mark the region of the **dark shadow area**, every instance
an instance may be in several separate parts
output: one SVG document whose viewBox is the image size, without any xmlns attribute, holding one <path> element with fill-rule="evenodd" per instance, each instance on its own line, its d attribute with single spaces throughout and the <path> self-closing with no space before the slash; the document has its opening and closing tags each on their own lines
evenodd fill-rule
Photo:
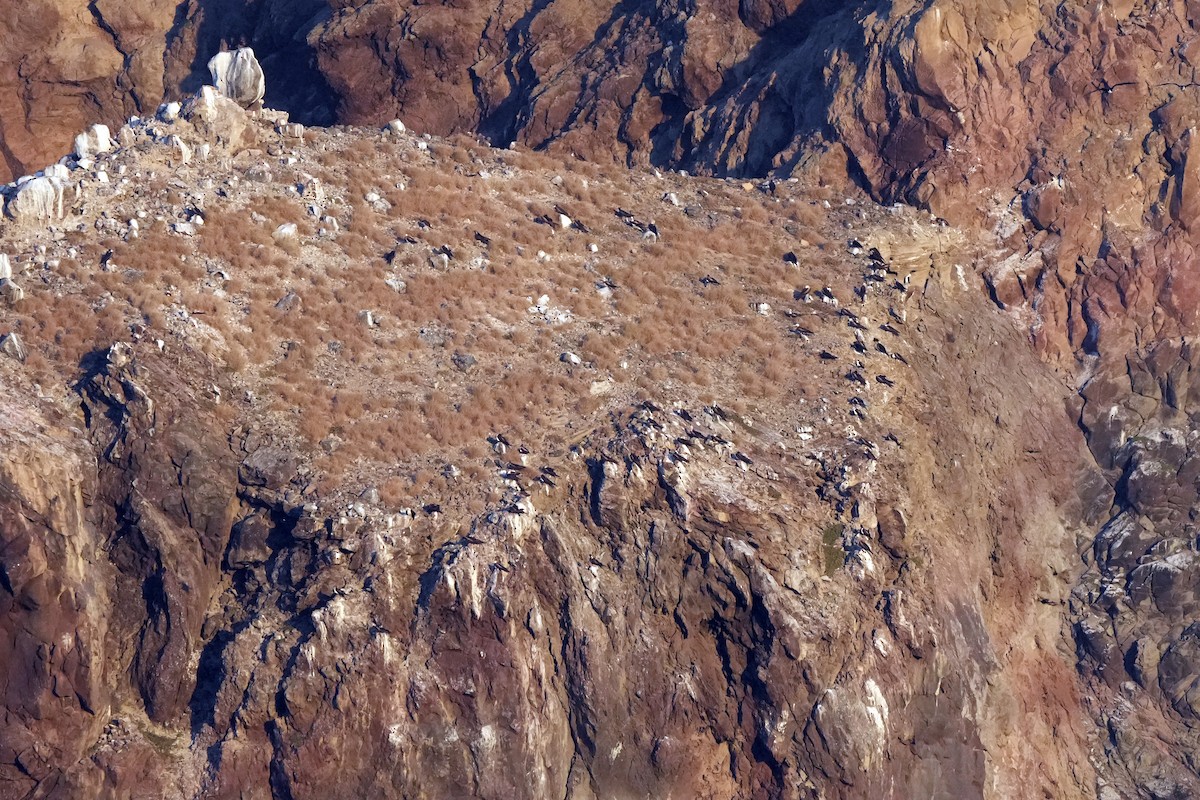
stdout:
<svg viewBox="0 0 1200 800">
<path fill-rule="evenodd" d="M 219 631 L 202 649 L 197 670 L 195 688 L 189 702 L 190 720 L 190 729 L 193 739 L 207 726 L 215 726 L 215 715 L 219 691 L 226 678 L 223 655 L 226 648 L 236 640 L 237 635 L 249 627 L 250 621 L 246 620 L 232 627 L 232 629 Z"/>
<path fill-rule="evenodd" d="M 287 111 L 292 120 L 308 125 L 332 125 L 336 120 L 338 98 L 318 68 L 316 50 L 307 42 L 308 34 L 331 17 L 330 7 L 323 0 L 186 0 L 177 9 L 174 24 L 167 36 L 166 81 L 168 87 L 176 86 L 182 94 L 192 93 L 212 81 L 206 63 L 218 52 L 244 46 L 252 47 L 264 70 L 266 82 L 265 106 Z M 189 63 L 182 62 L 194 48 L 194 55 Z"/>
<path fill-rule="evenodd" d="M 536 0 L 530 8 L 505 35 L 507 57 L 502 64 L 511 89 L 510 93 L 490 111 L 483 108 L 484 100 L 476 79 L 472 76 L 475 87 L 475 93 L 483 114 L 478 125 L 478 132 L 494 146 L 503 147 L 515 139 L 520 128 L 520 121 L 537 85 L 536 76 L 530 60 L 531 51 L 527 44 L 529 32 L 534 20 L 553 0 Z"/>
<path fill-rule="evenodd" d="M 835 139 L 836 132 L 828 125 L 828 109 L 834 98 L 823 74 L 832 52 L 839 51 L 847 61 L 862 63 L 867 57 L 857 17 L 885 5 L 878 0 L 845 3 L 840 0 L 813 0 L 764 32 L 762 38 L 739 63 L 727 70 L 720 86 L 699 109 L 680 102 L 664 103 L 665 119 L 652 130 L 651 163 L 660 167 L 679 168 L 726 177 L 763 177 L 771 173 L 786 174 L 796 167 L 803 155 L 799 153 L 776 166 L 775 159 L 793 143 Z M 703 108 L 713 112 L 713 125 L 700 141 L 687 140 L 686 116 Z M 751 119 L 751 112 L 757 107 L 757 116 Z"/>
</svg>

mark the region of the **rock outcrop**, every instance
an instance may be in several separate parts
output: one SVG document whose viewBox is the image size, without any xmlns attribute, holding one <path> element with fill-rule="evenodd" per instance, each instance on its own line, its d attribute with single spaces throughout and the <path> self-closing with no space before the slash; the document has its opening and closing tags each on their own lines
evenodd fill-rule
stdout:
<svg viewBox="0 0 1200 800">
<path fill-rule="evenodd" d="M 64 187 L 58 178 L 44 176 L 32 179 L 18 186 L 8 199 L 4 209 L 10 217 L 17 222 L 36 223 L 44 223 L 63 218 Z"/>
<path fill-rule="evenodd" d="M 208 68 L 212 77 L 213 86 L 223 95 L 233 100 L 245 108 L 260 107 L 265 94 L 265 75 L 251 48 L 240 48 L 235 51 L 226 51 L 216 54 L 208 63 Z"/>
<path fill-rule="evenodd" d="M 38 170 L 71 149 L 71 136 L 94 123 L 104 123 L 115 129 L 132 115 L 151 116 L 164 100 L 179 99 L 209 80 L 208 61 L 216 52 L 240 45 L 253 46 L 266 69 L 266 98 L 274 107 L 290 109 L 301 122 L 332 123 L 334 103 L 325 80 L 315 68 L 315 55 L 305 37 L 329 11 L 323 0 L 254 0 L 248 3 L 225 0 L 97 0 L 89 5 L 55 0 L 37 0 L 0 9 L 0 140 L 0 180 L 9 180 Z"/>
</svg>

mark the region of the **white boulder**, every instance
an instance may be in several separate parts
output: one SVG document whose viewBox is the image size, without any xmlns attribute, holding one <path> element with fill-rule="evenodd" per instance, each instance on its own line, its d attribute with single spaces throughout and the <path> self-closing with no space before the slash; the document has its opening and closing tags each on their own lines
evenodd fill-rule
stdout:
<svg viewBox="0 0 1200 800">
<path fill-rule="evenodd" d="M 78 159 L 89 159 L 98 154 L 109 152 L 112 148 L 112 141 L 109 128 L 101 123 L 93 126 L 86 131 L 75 136 L 74 153 Z"/>
<path fill-rule="evenodd" d="M 274 231 L 272 235 L 274 240 L 277 244 L 283 244 L 290 241 L 296 241 L 298 237 L 298 226 L 294 223 L 285 223 L 278 226 Z"/>
<path fill-rule="evenodd" d="M 6 208 L 8 215 L 15 220 L 24 221 L 49 222 L 63 217 L 63 182 L 56 177 L 40 177 L 28 181 L 22 184 L 17 191 L 8 201 Z"/>
<path fill-rule="evenodd" d="M 174 153 L 179 160 L 180 165 L 185 165 L 189 163 L 192 157 L 192 149 L 186 142 L 177 135 L 171 135 L 169 142 Z"/>
<path fill-rule="evenodd" d="M 13 274 L 11 263 L 8 254 L 0 254 L 0 280 L 7 280 L 12 278 Z"/>
<path fill-rule="evenodd" d="M 249 108 L 260 105 L 265 95 L 265 77 L 260 65 L 251 48 L 240 48 L 234 52 L 227 51 L 216 54 L 208 63 L 214 86 L 221 94 L 233 100 L 245 108 Z"/>
</svg>

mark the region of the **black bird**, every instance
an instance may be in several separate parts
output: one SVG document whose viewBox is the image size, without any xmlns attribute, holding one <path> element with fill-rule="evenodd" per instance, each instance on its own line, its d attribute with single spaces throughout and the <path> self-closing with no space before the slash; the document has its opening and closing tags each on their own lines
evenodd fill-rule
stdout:
<svg viewBox="0 0 1200 800">
<path fill-rule="evenodd" d="M 898 446 L 902 447 L 901 443 L 897 436 L 893 433 L 890 432 L 884 436 L 885 439 L 894 443 Z"/>
<path fill-rule="evenodd" d="M 455 257 L 452 249 L 447 245 L 443 245 L 433 249 L 433 254 L 441 254 L 446 255 L 449 259 L 453 260 Z"/>
<path fill-rule="evenodd" d="M 557 484 L 549 477 L 545 474 L 538 476 L 535 481 L 544 485 L 550 488 L 554 488 Z"/>
<path fill-rule="evenodd" d="M 858 383 L 865 386 L 867 385 L 867 381 L 862 375 L 862 374 L 855 370 L 852 370 L 846 373 L 845 377 L 852 382 Z"/>
<path fill-rule="evenodd" d="M 798 258 L 794 252 L 790 251 L 785 253 L 783 257 L 784 262 L 791 265 L 798 265 Z"/>
<path fill-rule="evenodd" d="M 646 410 L 652 413 L 658 413 L 662 410 L 652 402 L 648 400 L 646 400 L 641 403 L 641 407 Z"/>
<path fill-rule="evenodd" d="M 895 280 L 893 283 L 891 288 L 904 294 L 907 290 L 907 288 L 900 280 Z"/>
<path fill-rule="evenodd" d="M 397 238 L 397 242 L 400 244 L 415 245 L 419 243 L 419 240 L 414 237 L 410 235 L 404 235 Z"/>
<path fill-rule="evenodd" d="M 867 293 L 867 288 L 865 284 L 855 287 L 854 293 L 859 300 L 865 302 L 865 298 Z"/>
<path fill-rule="evenodd" d="M 498 434 L 494 437 L 498 443 L 502 444 L 506 447 L 512 446 L 509 441 L 503 434 Z"/>
<path fill-rule="evenodd" d="M 789 329 L 789 333 L 806 339 L 812 336 L 813 332 L 809 329 L 805 327 L 796 325 Z"/>
<path fill-rule="evenodd" d="M 555 227 L 555 222 L 547 215 L 540 215 L 535 217 L 533 221 L 537 224 L 548 225 L 546 226 Z"/>
<path fill-rule="evenodd" d="M 866 354 L 867 351 L 865 346 L 862 342 L 856 341 L 850 346 L 856 351 L 861 354 Z"/>
<path fill-rule="evenodd" d="M 704 286 L 719 286 L 722 284 L 718 280 L 710 276 L 706 275 L 700 279 L 700 283 Z"/>
<path fill-rule="evenodd" d="M 621 219 L 627 221 L 635 219 L 635 215 L 627 211 L 622 208 L 618 207 L 615 211 L 616 216 Z"/>
<path fill-rule="evenodd" d="M 885 346 L 879 341 L 875 339 L 875 349 L 879 352 L 885 355 L 889 355 L 889 354 Z"/>
<path fill-rule="evenodd" d="M 872 247 L 868 253 L 868 257 L 872 262 L 880 264 L 886 263 L 885 260 L 880 252 L 876 247 Z"/>
<path fill-rule="evenodd" d="M 421 218 L 416 220 L 416 223 L 419 229 L 429 229 L 431 226 L 430 222 L 425 219 Z"/>
<path fill-rule="evenodd" d="M 892 359 L 896 360 L 905 365 L 908 366 L 909 364 L 905 357 L 898 353 L 890 353 L 888 354 Z"/>
<path fill-rule="evenodd" d="M 854 329 L 862 331 L 866 331 L 869 329 L 864 325 L 856 318 L 855 319 L 851 319 L 847 321 L 848 326 Z"/>
<path fill-rule="evenodd" d="M 859 316 L 849 309 L 843 308 L 838 310 L 838 315 L 844 317 L 855 320 L 857 320 Z"/>
<path fill-rule="evenodd" d="M 861 242 L 856 239 L 851 238 L 847 242 L 847 248 L 857 248 L 861 249 L 863 246 Z"/>
<path fill-rule="evenodd" d="M 748 465 L 752 465 L 754 463 L 751 459 L 740 452 L 734 452 L 731 457 L 734 460 Z"/>
<path fill-rule="evenodd" d="M 899 331 L 894 327 L 888 323 L 880 325 L 880 329 L 893 335 L 898 336 L 900 335 Z"/>
<path fill-rule="evenodd" d="M 877 375 L 876 380 L 877 382 L 886 386 L 894 386 L 895 382 L 890 379 L 885 375 Z"/>
<path fill-rule="evenodd" d="M 901 315 L 896 312 L 895 309 L 889 306 L 888 312 L 890 317 L 897 322 L 904 325 L 904 320 Z"/>
<path fill-rule="evenodd" d="M 423 506 L 423 511 L 426 513 L 431 515 L 436 513 L 440 513 L 442 509 L 440 505 L 431 503 Z"/>
<path fill-rule="evenodd" d="M 848 402 L 852 405 L 864 408 L 866 407 L 865 401 L 861 397 L 855 396 L 851 396 Z"/>
<path fill-rule="evenodd" d="M 660 235 L 656 225 L 654 222 L 650 222 L 645 228 L 656 237 Z"/>
<path fill-rule="evenodd" d="M 693 422 L 693 418 L 691 414 L 685 409 L 679 408 L 681 409 L 676 409 L 676 414 L 689 423 Z"/>
<path fill-rule="evenodd" d="M 540 472 L 546 475 L 553 477 L 558 477 L 557 471 L 553 468 L 549 466 L 543 466 L 539 468 Z"/>
<path fill-rule="evenodd" d="M 819 355 L 822 360 L 837 360 L 838 356 L 826 350 L 822 350 Z"/>
<path fill-rule="evenodd" d="M 490 238 L 477 231 L 474 234 L 475 240 L 482 244 L 486 247 L 490 246 L 491 242 Z"/>
<path fill-rule="evenodd" d="M 836 299 L 830 287 L 824 287 L 817 293 L 824 297 L 831 300 Z"/>
</svg>

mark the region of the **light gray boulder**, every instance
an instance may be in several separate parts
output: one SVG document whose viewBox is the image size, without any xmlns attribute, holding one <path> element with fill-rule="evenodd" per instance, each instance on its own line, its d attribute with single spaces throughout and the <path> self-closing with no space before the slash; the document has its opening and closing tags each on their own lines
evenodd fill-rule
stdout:
<svg viewBox="0 0 1200 800">
<path fill-rule="evenodd" d="M 9 198 L 5 209 L 12 219 L 22 222 L 48 222 L 63 218 L 63 197 L 64 191 L 62 181 L 54 177 L 39 177 L 21 184 L 16 193 Z"/>
<path fill-rule="evenodd" d="M 19 304 L 24 298 L 25 294 L 23 289 L 11 279 L 0 280 L 0 301 L 10 307 Z"/>
<path fill-rule="evenodd" d="M 14 332 L 9 332 L 0 338 L 0 352 L 13 358 L 20 362 L 24 363 L 27 359 L 28 353 L 27 349 L 20 336 Z"/>
<path fill-rule="evenodd" d="M 96 124 L 76 136 L 74 144 L 74 153 L 79 160 L 91 159 L 98 154 L 109 152 L 112 148 L 112 141 L 109 128 L 102 124 Z"/>
<path fill-rule="evenodd" d="M 209 61 L 208 66 L 216 89 L 223 95 L 233 100 L 243 107 L 248 108 L 259 106 L 265 95 L 265 77 L 260 65 L 251 48 L 240 48 L 235 51 L 226 51 L 218 53 Z"/>
<path fill-rule="evenodd" d="M 43 171 L 43 176 L 52 178 L 56 178 L 65 183 L 70 180 L 70 170 L 64 164 L 58 163 L 46 167 Z"/>
</svg>

